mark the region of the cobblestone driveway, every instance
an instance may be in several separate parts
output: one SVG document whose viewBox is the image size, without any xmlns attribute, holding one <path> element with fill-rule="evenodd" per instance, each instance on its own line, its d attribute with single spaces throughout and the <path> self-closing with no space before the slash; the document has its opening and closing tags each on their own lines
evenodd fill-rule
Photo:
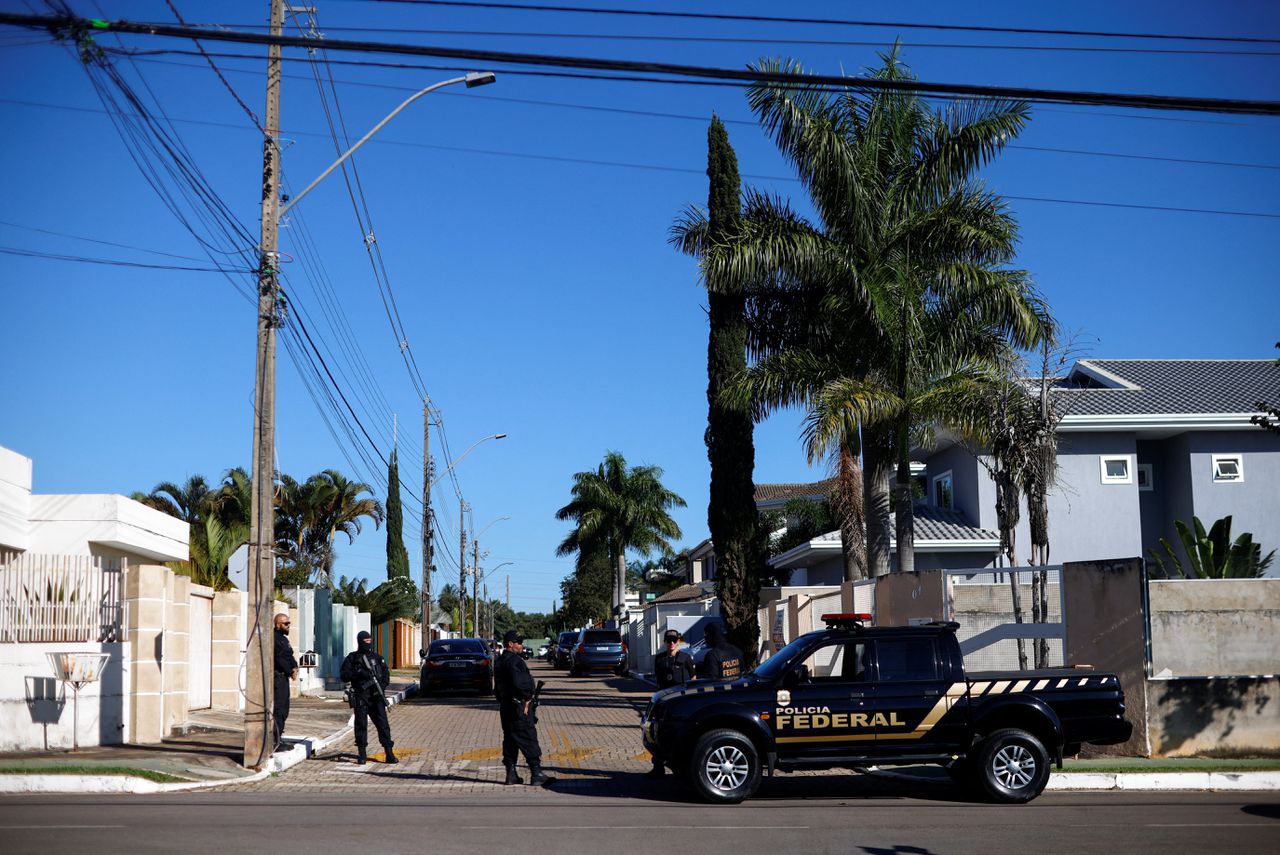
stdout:
<svg viewBox="0 0 1280 855">
<path fill-rule="evenodd" d="M 354 739 L 349 736 L 312 759 L 266 781 L 226 789 L 249 790 L 339 790 L 363 792 L 488 792 L 502 790 L 501 732 L 495 699 L 458 694 L 442 694 L 410 700 L 388 711 L 399 765 L 382 765 L 380 752 L 372 754 L 370 764 L 356 766 Z M 640 742 L 639 715 L 653 688 L 637 680 L 601 676 L 573 678 L 540 662 L 529 663 L 534 678 L 546 681 L 538 714 L 538 730 L 544 766 L 557 777 L 556 791 L 633 789 L 640 784 L 639 776 L 649 768 L 649 757 Z M 539 798 L 544 791 L 526 787 L 518 791 Z M 521 759 L 521 775 L 528 777 Z"/>
</svg>

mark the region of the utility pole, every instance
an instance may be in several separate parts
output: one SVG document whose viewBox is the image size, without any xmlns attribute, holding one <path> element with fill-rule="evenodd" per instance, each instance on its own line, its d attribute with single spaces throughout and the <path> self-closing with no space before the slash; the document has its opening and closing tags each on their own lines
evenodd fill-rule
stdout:
<svg viewBox="0 0 1280 855">
<path fill-rule="evenodd" d="M 492 638 L 493 634 L 492 626 L 493 624 L 493 613 L 492 609 L 489 605 L 490 601 L 486 582 L 483 587 L 484 601 L 487 614 L 486 627 L 486 633 L 485 638 Z"/>
<path fill-rule="evenodd" d="M 510 611 L 510 578 L 508 574 L 506 577 L 506 589 L 505 604 L 508 611 Z"/>
<path fill-rule="evenodd" d="M 478 539 L 473 538 L 473 563 L 472 567 L 473 581 L 473 610 L 474 612 L 473 623 L 478 637 L 480 635 L 479 618 L 479 567 L 478 563 L 479 559 Z"/>
<path fill-rule="evenodd" d="M 422 590 L 422 617 L 421 622 L 422 632 L 421 647 L 425 650 L 430 648 L 430 633 L 432 606 L 432 586 L 433 542 L 432 515 L 430 510 L 432 469 L 429 448 L 429 399 L 424 398 L 423 405 L 424 428 L 423 439 L 423 458 L 424 464 L 423 487 L 422 542 L 423 585 Z"/>
<path fill-rule="evenodd" d="M 252 458 L 253 478 L 251 498 L 248 596 L 248 636 L 246 653 L 244 767 L 256 770 L 264 769 L 279 735 L 273 733 L 273 698 L 274 508 L 275 364 L 275 330 L 280 323 L 276 275 L 278 262 L 278 213 L 280 201 L 280 175 L 278 138 L 280 121 L 281 49 L 277 44 L 268 47 L 268 58 L 259 256 L 255 399 Z M 270 32 L 274 37 L 282 35 L 285 0 L 270 0 Z"/>
<path fill-rule="evenodd" d="M 461 636 L 465 636 L 466 600 L 466 542 L 465 515 L 466 505 L 465 501 L 460 501 L 460 512 L 459 527 L 460 539 L 459 556 L 460 581 L 458 593 L 458 612 L 459 626 L 458 630 Z"/>
</svg>

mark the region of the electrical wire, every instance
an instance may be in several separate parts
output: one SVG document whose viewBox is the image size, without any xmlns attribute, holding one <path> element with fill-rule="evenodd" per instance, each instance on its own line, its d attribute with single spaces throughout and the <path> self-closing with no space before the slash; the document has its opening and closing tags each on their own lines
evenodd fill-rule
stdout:
<svg viewBox="0 0 1280 855">
<path fill-rule="evenodd" d="M 1163 110 L 1181 110 L 1260 115 L 1280 115 L 1280 102 L 1251 100 L 1042 89 L 1027 87 L 987 86 L 816 74 L 802 74 L 642 61 L 387 43 L 363 40 L 325 40 L 139 23 L 125 20 L 100 22 L 62 16 L 37 16 L 0 13 L 0 23 L 40 27 L 73 32 L 104 28 L 112 32 L 295 47 L 461 59 L 483 62 L 616 72 L 615 79 L 626 79 L 621 73 L 658 74 L 741 86 L 769 84 L 807 88 L 835 87 L 843 91 L 852 90 L 1017 99 L 1040 103 L 1075 103 Z"/>
<path fill-rule="evenodd" d="M 70 255 L 4 246 L 0 246 L 0 252 L 10 255 L 113 266 L 174 271 L 226 273 L 249 272 L 242 269 L 215 267 L 199 267 L 164 264 L 155 264 L 122 260 Z"/>
</svg>

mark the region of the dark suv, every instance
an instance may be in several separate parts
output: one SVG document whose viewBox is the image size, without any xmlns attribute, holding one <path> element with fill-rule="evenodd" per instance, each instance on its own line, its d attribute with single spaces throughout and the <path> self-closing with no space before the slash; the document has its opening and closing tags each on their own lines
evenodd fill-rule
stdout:
<svg viewBox="0 0 1280 855">
<path fill-rule="evenodd" d="M 609 671 L 621 676 L 626 673 L 627 645 L 622 641 L 618 630 L 594 629 L 583 629 L 579 635 L 572 649 L 570 665 L 570 676 L 579 676 L 592 671 Z"/>
<path fill-rule="evenodd" d="M 552 665 L 557 668 L 570 668 L 572 650 L 578 635 L 578 631 L 566 631 L 559 634 L 550 654 Z"/>
</svg>

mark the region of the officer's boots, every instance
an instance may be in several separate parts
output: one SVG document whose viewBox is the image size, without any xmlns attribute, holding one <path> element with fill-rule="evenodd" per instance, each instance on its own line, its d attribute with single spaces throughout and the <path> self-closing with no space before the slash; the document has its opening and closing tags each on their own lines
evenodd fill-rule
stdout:
<svg viewBox="0 0 1280 855">
<path fill-rule="evenodd" d="M 506 772 L 506 777 L 504 781 L 504 785 L 522 784 L 524 782 L 517 773 L 516 766 L 513 762 L 509 764 L 505 764 Z"/>
<path fill-rule="evenodd" d="M 366 750 L 366 746 L 360 744 L 357 748 L 358 755 L 357 756 L 357 764 L 361 765 L 365 765 L 367 760 Z"/>
<path fill-rule="evenodd" d="M 546 775 L 542 770 L 540 764 L 535 765 L 531 765 L 530 769 L 531 775 L 529 783 L 533 786 L 545 786 L 555 782 L 556 778 Z"/>
<path fill-rule="evenodd" d="M 384 746 L 385 756 L 384 762 L 388 764 L 395 764 L 399 762 L 393 752 L 393 743 L 389 743 Z"/>
</svg>

